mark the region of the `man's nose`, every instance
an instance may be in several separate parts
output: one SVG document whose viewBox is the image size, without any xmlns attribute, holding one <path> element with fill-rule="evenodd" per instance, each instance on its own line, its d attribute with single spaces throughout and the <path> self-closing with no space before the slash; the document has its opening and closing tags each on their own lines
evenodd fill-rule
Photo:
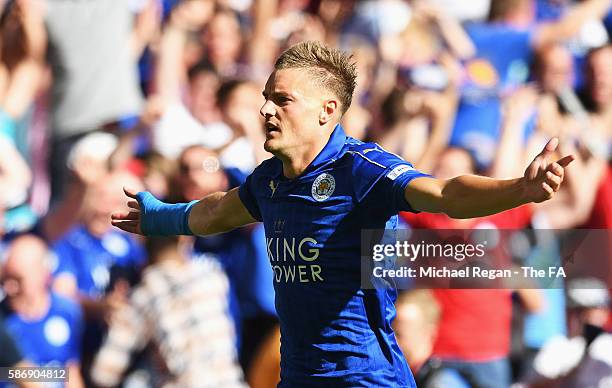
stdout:
<svg viewBox="0 0 612 388">
<path fill-rule="evenodd" d="M 274 116 L 275 114 L 275 108 L 273 102 L 269 100 L 266 100 L 266 101 L 263 105 L 260 110 L 260 114 L 265 118 L 269 116 Z"/>
</svg>

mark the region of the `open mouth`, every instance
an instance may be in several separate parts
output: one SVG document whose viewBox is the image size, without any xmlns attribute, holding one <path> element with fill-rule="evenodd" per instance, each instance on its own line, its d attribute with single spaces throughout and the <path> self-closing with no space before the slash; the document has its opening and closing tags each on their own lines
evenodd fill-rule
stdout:
<svg viewBox="0 0 612 388">
<path fill-rule="evenodd" d="M 270 133 L 271 132 L 279 131 L 279 127 L 273 123 L 271 122 L 266 122 L 265 125 L 266 132 Z"/>
</svg>

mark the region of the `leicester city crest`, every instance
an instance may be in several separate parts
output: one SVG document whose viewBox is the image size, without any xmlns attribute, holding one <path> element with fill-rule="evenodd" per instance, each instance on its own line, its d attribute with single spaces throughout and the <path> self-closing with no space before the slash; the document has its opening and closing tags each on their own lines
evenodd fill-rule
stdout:
<svg viewBox="0 0 612 388">
<path fill-rule="evenodd" d="M 317 201 L 323 201 L 329 198 L 333 193 L 335 189 L 335 180 L 333 176 L 327 173 L 323 173 L 316 178 L 313 183 L 312 188 L 312 197 Z"/>
</svg>

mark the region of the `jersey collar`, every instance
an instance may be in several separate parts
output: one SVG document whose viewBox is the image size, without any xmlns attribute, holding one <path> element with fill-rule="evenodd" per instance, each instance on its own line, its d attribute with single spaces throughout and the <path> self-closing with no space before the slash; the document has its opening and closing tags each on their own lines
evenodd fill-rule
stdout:
<svg viewBox="0 0 612 388">
<path fill-rule="evenodd" d="M 341 125 L 337 123 L 327 143 L 321 151 L 310 164 L 306 169 L 302 175 L 304 175 L 338 159 L 342 150 L 343 150 L 347 137 Z"/>
<path fill-rule="evenodd" d="M 295 180 L 299 180 L 299 178 L 303 177 L 316 170 L 340 158 L 346 142 L 347 137 L 341 125 L 337 123 L 327 143 L 315 158 L 302 173 Z M 284 177 L 282 163 L 278 158 L 275 158 L 277 163 L 275 175 L 282 180 L 295 181 L 292 179 L 288 179 Z"/>
</svg>

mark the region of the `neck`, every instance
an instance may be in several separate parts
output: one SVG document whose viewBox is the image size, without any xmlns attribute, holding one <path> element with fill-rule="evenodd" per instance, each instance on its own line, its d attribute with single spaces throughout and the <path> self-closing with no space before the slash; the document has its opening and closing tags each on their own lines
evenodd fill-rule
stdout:
<svg viewBox="0 0 612 388">
<path fill-rule="evenodd" d="M 11 308 L 21 317 L 26 320 L 36 320 L 40 319 L 46 315 L 49 309 L 50 303 L 50 297 L 48 293 L 44 292 L 41 292 L 33 296 L 20 299 L 11 302 Z"/>
<path fill-rule="evenodd" d="M 283 165 L 283 175 L 287 178 L 292 179 L 301 175 L 323 149 L 329 141 L 335 125 L 330 128 L 328 127 L 325 131 L 325 135 L 318 136 L 314 138 L 309 142 L 306 142 L 286 153 L 276 155 L 281 161 Z"/>
</svg>

